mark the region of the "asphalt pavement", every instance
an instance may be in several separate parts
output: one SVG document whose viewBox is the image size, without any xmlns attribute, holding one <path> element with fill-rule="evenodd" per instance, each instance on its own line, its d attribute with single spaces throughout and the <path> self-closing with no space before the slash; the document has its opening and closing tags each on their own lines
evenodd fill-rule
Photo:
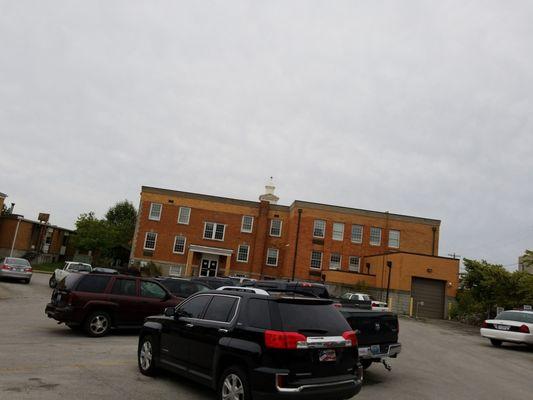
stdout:
<svg viewBox="0 0 533 400">
<path fill-rule="evenodd" d="M 183 378 L 166 373 L 156 378 L 145 377 L 138 372 L 136 357 L 137 335 L 136 331 L 121 331 L 104 338 L 89 338 L 47 318 L 43 310 L 50 297 L 51 290 L 47 284 L 49 275 L 35 273 L 30 285 L 0 280 L 0 400 L 37 399 L 41 400 L 58 399 L 130 399 L 135 400 L 158 399 L 215 399 L 215 393 Z M 420 322 L 407 319 L 400 319 L 400 339 L 404 348 L 399 358 L 391 361 L 392 371 L 388 372 L 380 365 L 374 365 L 367 370 L 364 387 L 356 399 L 513 399 L 522 400 L 533 397 L 533 350 L 525 347 L 504 345 L 501 349 L 492 347 L 488 341 L 481 338 L 477 330 L 447 321 Z"/>
</svg>

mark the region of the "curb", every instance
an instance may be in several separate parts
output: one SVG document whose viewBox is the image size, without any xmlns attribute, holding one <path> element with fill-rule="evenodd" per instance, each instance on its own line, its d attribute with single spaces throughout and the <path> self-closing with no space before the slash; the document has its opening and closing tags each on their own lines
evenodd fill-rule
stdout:
<svg viewBox="0 0 533 400">
<path fill-rule="evenodd" d="M 36 273 L 47 274 L 51 275 L 54 273 L 49 271 L 37 270 L 33 269 L 32 272 Z"/>
</svg>

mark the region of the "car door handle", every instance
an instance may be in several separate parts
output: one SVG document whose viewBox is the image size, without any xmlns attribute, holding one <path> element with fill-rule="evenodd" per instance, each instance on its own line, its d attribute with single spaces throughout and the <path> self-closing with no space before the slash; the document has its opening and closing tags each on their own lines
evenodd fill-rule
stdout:
<svg viewBox="0 0 533 400">
<path fill-rule="evenodd" d="M 225 334 L 229 332 L 228 329 L 220 328 L 218 330 L 219 333 L 224 334 Z"/>
<path fill-rule="evenodd" d="M 195 326 L 193 324 L 189 323 L 188 323 L 184 326 L 187 328 L 192 328 Z"/>
</svg>

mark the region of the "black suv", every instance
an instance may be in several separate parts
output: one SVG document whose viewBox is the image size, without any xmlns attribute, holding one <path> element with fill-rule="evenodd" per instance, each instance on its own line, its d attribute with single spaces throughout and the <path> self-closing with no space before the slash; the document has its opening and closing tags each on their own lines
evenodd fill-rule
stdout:
<svg viewBox="0 0 533 400">
<path fill-rule="evenodd" d="M 320 298 L 329 299 L 330 296 L 326 286 L 320 283 L 316 283 L 297 281 L 268 280 L 260 280 L 258 281 L 254 281 L 244 282 L 242 286 L 259 288 L 268 291 L 278 291 L 300 293 L 306 293 Z"/>
<path fill-rule="evenodd" d="M 279 293 L 270 295 L 263 290 L 239 288 L 239 290 L 217 290 L 195 294 L 176 307 L 166 309 L 164 315 L 147 317 L 140 334 L 138 348 L 138 363 L 141 374 L 152 375 L 160 368 L 167 369 L 209 386 L 217 391 L 218 399 L 247 400 L 298 398 L 296 399 L 347 399 L 358 393 L 361 388 L 362 368 L 358 362 L 357 339 L 346 320 L 334 306 L 330 300 Z"/>
</svg>

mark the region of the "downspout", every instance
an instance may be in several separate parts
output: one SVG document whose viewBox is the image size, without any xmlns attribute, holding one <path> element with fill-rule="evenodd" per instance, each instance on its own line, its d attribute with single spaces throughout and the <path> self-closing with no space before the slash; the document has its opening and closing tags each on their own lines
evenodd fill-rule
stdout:
<svg viewBox="0 0 533 400">
<path fill-rule="evenodd" d="M 297 229 L 295 243 L 294 255 L 292 269 L 292 281 L 294 281 L 295 277 L 295 273 L 297 254 L 299 237 L 300 227 L 301 221 L 302 209 L 298 209 L 298 216 Z"/>
<path fill-rule="evenodd" d="M 434 225 L 432 228 L 432 254 L 434 257 L 435 253 L 435 249 L 436 233 L 437 228 Z"/>
</svg>

